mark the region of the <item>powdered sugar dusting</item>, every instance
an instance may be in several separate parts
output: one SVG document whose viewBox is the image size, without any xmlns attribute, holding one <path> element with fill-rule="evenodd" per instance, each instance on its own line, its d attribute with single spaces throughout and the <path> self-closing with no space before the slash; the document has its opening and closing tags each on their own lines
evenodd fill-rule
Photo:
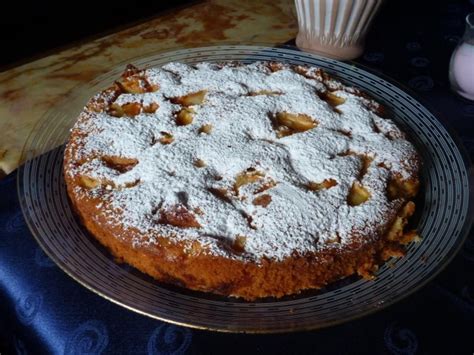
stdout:
<svg viewBox="0 0 474 355">
<path fill-rule="evenodd" d="M 350 242 L 354 234 L 363 234 L 369 241 L 376 233 L 377 227 L 401 205 L 399 200 L 389 201 L 386 196 L 387 181 L 392 174 L 398 174 L 404 178 L 412 177 L 418 170 L 415 149 L 391 120 L 381 118 L 367 108 L 367 99 L 333 80 L 331 84 L 334 94 L 346 100 L 335 109 L 317 95 L 328 87 L 321 82 L 298 74 L 289 67 L 273 72 L 264 63 L 224 66 L 202 62 L 194 66 L 171 62 L 163 67 L 147 69 L 145 73 L 150 83 L 159 85 L 159 91 L 142 94 L 122 94 L 114 101 L 120 105 L 136 102 L 160 105 L 155 113 L 141 113 L 134 117 L 114 117 L 104 112 L 97 113 L 85 110 L 73 131 L 84 134 L 68 147 L 73 150 L 73 161 L 67 169 L 71 175 L 85 175 L 110 182 L 108 186 L 89 189 L 77 187 L 75 192 L 77 199 L 100 196 L 110 204 L 98 204 L 97 210 L 108 216 L 110 221 L 137 230 L 134 242 L 137 246 L 156 242 L 156 235 L 168 237 L 173 241 L 198 241 L 207 248 L 205 252 L 240 259 L 258 260 L 263 257 L 281 260 L 296 252 L 302 254 L 326 248 L 339 248 Z M 279 138 L 271 118 L 280 111 L 307 115 L 319 123 L 315 128 Z M 194 119 L 191 125 L 177 126 L 175 117 L 181 106 L 169 99 L 201 90 L 207 91 L 204 103 L 194 106 Z M 184 206 L 195 216 L 201 228 L 182 228 L 162 223 L 156 210 L 165 210 L 177 205 Z M 358 206 L 348 206 L 347 197 L 352 184 L 358 179 L 371 192 L 370 200 Z M 102 156 L 119 156 L 139 160 L 129 171 L 119 172 L 103 163 Z M 246 172 L 259 174 L 255 181 L 235 188 L 237 176 Z M 335 186 L 319 191 L 308 190 L 308 183 L 319 183 L 329 179 L 337 181 Z M 244 252 L 234 253 L 229 248 L 239 236 L 246 238 Z M 361 177 L 362 155 L 374 158 L 366 173 Z M 164 131 L 174 137 L 171 144 L 155 143 Z M 199 128 L 204 125 L 212 125 L 211 133 L 200 133 Z M 277 94 L 253 95 L 263 90 Z M 226 197 L 219 196 L 214 191 L 227 191 Z M 81 164 L 76 163 L 90 156 L 96 157 Z M 196 167 L 196 160 L 201 160 L 205 166 Z M 118 208 L 123 212 L 119 216 L 113 211 Z"/>
</svg>

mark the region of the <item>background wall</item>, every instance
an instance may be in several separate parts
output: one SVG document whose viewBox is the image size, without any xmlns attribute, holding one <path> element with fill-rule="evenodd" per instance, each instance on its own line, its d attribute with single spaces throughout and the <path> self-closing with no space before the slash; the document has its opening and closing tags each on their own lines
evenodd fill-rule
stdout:
<svg viewBox="0 0 474 355">
<path fill-rule="evenodd" d="M 172 10 L 173 8 L 198 1 L 184 0 L 147 1 L 99 0 L 64 1 L 60 2 L 48 0 L 26 2 L 17 0 L 2 2 L 0 8 L 0 70 L 7 65 L 61 46 L 68 45 L 75 41 L 123 26 L 154 16 L 164 11 Z"/>
</svg>

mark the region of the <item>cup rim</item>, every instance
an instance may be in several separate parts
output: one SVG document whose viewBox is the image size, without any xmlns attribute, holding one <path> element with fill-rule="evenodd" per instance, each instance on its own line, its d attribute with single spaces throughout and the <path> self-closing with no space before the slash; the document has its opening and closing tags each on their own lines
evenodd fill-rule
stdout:
<svg viewBox="0 0 474 355">
<path fill-rule="evenodd" d="M 474 12 L 470 12 L 472 13 L 467 14 L 466 19 L 465 17 L 466 23 L 470 28 L 474 28 Z"/>
</svg>

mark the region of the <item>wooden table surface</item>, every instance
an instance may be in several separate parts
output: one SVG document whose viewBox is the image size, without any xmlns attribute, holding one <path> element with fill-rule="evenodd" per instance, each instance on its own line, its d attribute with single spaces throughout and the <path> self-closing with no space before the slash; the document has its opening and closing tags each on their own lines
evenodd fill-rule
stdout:
<svg viewBox="0 0 474 355">
<path fill-rule="evenodd" d="M 24 145 L 28 137 L 45 112 L 53 107 L 76 86 L 88 82 L 117 64 L 132 58 L 158 51 L 179 47 L 183 48 L 199 45 L 209 45 L 235 41 L 276 44 L 283 43 L 296 36 L 297 26 L 293 2 L 289 0 L 262 0 L 258 1 L 226 0 L 214 0 L 202 2 L 169 12 L 161 14 L 137 25 L 97 39 L 88 41 L 28 63 L 0 73 L 0 131 L 2 135 L 0 142 L 0 176 L 10 173 L 19 166 Z"/>
</svg>

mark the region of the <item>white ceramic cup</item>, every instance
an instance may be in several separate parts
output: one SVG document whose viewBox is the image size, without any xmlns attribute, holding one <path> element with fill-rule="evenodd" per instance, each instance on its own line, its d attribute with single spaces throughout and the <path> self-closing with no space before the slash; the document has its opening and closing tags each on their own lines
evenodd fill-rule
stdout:
<svg viewBox="0 0 474 355">
<path fill-rule="evenodd" d="M 451 57 L 449 72 L 449 77 L 452 89 L 460 95 L 470 100 L 474 100 L 474 12 L 466 15 L 466 29 L 463 38 L 454 51 Z"/>
<path fill-rule="evenodd" d="M 383 1 L 384 0 L 295 0 L 299 30 L 296 40 L 296 45 L 301 49 L 307 51 L 321 54 L 338 59 L 353 59 L 361 55 L 364 49 L 365 38 L 371 24 Z"/>
</svg>

